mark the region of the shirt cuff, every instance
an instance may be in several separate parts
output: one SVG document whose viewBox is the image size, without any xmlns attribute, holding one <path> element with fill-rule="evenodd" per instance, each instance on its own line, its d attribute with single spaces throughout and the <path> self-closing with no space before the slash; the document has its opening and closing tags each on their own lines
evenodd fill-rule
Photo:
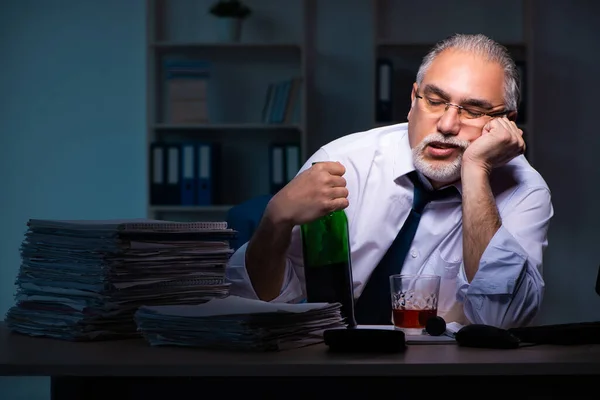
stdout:
<svg viewBox="0 0 600 400">
<path fill-rule="evenodd" d="M 226 270 L 226 279 L 230 285 L 230 294 L 236 296 L 254 299 L 259 299 L 254 289 L 246 269 L 245 258 L 247 243 L 239 248 L 230 258 Z M 295 294 L 292 285 L 295 275 L 293 266 L 290 260 L 286 260 L 284 279 L 280 295 L 270 302 L 293 302 L 299 297 Z"/>
<path fill-rule="evenodd" d="M 458 300 L 464 302 L 466 296 L 471 295 L 485 296 L 488 295 L 512 295 L 514 292 L 520 277 L 526 265 L 527 257 L 526 252 L 508 230 L 501 226 L 493 237 L 483 253 L 479 264 L 479 268 L 470 284 L 468 283 L 463 264 L 459 274 L 459 289 L 457 294 Z"/>
</svg>

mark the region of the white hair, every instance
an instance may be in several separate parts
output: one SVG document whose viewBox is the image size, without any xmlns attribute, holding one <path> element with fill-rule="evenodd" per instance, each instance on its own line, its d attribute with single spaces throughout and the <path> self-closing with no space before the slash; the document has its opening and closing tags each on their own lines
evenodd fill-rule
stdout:
<svg viewBox="0 0 600 400">
<path fill-rule="evenodd" d="M 484 35 L 480 34 L 455 34 L 437 43 L 423 59 L 418 71 L 416 79 L 417 84 L 421 86 L 425 73 L 437 55 L 446 50 L 451 48 L 475 53 L 484 56 L 487 60 L 498 63 L 504 69 L 504 99 L 507 109 L 517 111 L 520 101 L 520 82 L 519 73 L 514 61 L 505 47 Z"/>
</svg>

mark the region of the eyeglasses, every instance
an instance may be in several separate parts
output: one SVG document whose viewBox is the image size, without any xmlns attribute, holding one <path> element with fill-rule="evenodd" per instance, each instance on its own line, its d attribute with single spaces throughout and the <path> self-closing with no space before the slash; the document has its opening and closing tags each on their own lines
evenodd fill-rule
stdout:
<svg viewBox="0 0 600 400">
<path fill-rule="evenodd" d="M 452 103 L 429 97 L 416 94 L 416 98 L 424 100 L 423 104 L 426 111 L 432 115 L 441 117 L 446 112 L 450 106 L 458 108 L 459 117 L 463 117 L 468 120 L 476 120 L 485 116 L 493 118 L 508 114 L 511 111 L 506 110 L 491 113 L 483 112 L 482 110 L 475 107 L 457 105 Z"/>
</svg>

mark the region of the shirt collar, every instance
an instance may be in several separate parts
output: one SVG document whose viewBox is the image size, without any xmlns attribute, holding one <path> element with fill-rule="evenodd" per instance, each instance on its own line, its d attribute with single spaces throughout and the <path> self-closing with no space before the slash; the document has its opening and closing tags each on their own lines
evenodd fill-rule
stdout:
<svg viewBox="0 0 600 400">
<path fill-rule="evenodd" d="M 403 176 L 415 170 L 412 158 L 412 152 L 409 141 L 408 132 L 408 123 L 403 123 L 394 126 L 398 131 L 399 139 L 397 143 L 396 150 L 393 155 L 393 177 L 394 181 Z M 445 186 L 440 189 L 450 186 L 454 186 L 462 196 L 462 183 L 460 180 L 452 184 Z M 423 181 L 427 188 L 432 189 L 431 185 L 427 179 L 417 170 L 420 179 Z"/>
</svg>

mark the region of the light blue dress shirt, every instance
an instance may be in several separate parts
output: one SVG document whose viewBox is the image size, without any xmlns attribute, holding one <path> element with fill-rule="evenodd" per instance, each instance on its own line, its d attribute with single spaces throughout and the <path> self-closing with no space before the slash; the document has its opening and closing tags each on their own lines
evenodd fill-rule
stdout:
<svg viewBox="0 0 600 400">
<path fill-rule="evenodd" d="M 530 323 L 540 308 L 543 299 L 544 285 L 542 264 L 543 252 L 547 245 L 547 233 L 553 210 L 549 188 L 538 172 L 534 170 L 522 155 L 494 170 L 490 177 L 490 182 L 502 223 L 481 257 L 479 268 L 470 284 L 465 276 L 462 243 L 462 211 L 460 197 L 429 203 L 425 209 L 410 250 L 402 267 L 402 273 L 435 274 L 442 276 L 438 312 L 448 322 L 488 324 L 501 327 L 521 326 Z M 406 123 L 403 123 L 348 135 L 326 144 L 307 160 L 300 172 L 310 167 L 314 161 L 338 161 L 345 166 L 349 205 L 346 211 L 348 217 L 355 297 L 360 296 L 370 275 L 389 247 L 407 217 L 412 205 L 412 187 L 406 174 L 414 170 Z M 286 302 L 298 302 L 305 298 L 305 291 L 300 230 L 298 226 L 293 229 L 291 245 L 288 250 L 285 280 L 279 297 L 271 301 Z M 257 298 L 245 268 L 245 243 L 231 256 L 227 272 L 232 294 L 253 298 Z M 455 186 L 461 192 L 461 184 Z"/>
</svg>

